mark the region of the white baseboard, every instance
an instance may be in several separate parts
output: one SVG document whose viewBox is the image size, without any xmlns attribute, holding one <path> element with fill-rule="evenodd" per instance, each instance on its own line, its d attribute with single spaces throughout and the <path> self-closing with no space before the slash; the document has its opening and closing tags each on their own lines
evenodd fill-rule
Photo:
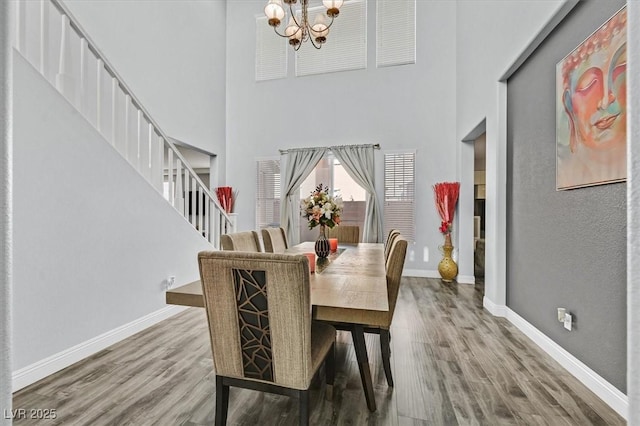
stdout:
<svg viewBox="0 0 640 426">
<path fill-rule="evenodd" d="M 404 269 L 402 275 L 410 277 L 433 278 L 441 278 L 440 273 L 436 270 L 405 269 Z M 475 277 L 471 276 L 459 275 L 456 278 L 456 282 L 460 284 L 475 284 Z"/>
<path fill-rule="evenodd" d="M 628 417 L 629 404 L 628 397 L 571 354 L 516 313 L 507 307 L 503 306 L 507 319 L 535 343 L 544 351 L 557 361 L 568 371 L 579 380 L 613 409 L 627 421 Z M 487 305 L 488 299 L 484 298 L 484 306 L 491 312 Z"/>
<path fill-rule="evenodd" d="M 493 316 L 502 317 L 506 317 L 508 308 L 504 305 L 498 305 L 496 304 L 485 296 L 483 298 L 483 307 L 489 311 Z"/>
<path fill-rule="evenodd" d="M 12 378 L 13 384 L 13 392 L 19 390 L 98 352 L 157 323 L 183 311 L 187 307 L 175 306 L 168 306 L 131 322 L 58 353 L 18 370 L 13 372 Z"/>
<path fill-rule="evenodd" d="M 402 275 L 405 276 L 413 277 L 432 278 L 439 278 L 441 277 L 438 271 L 429 270 L 413 269 L 404 269 Z"/>
</svg>

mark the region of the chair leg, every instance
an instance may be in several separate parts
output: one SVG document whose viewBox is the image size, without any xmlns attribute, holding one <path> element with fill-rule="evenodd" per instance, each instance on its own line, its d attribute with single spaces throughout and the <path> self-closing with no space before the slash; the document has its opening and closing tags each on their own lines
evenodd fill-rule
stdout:
<svg viewBox="0 0 640 426">
<path fill-rule="evenodd" d="M 333 400 L 333 387 L 335 379 L 335 343 L 333 343 L 326 357 L 325 362 L 326 388 L 325 396 L 327 400 Z"/>
<path fill-rule="evenodd" d="M 391 351 L 390 348 L 390 339 L 391 341 L 390 331 L 385 329 L 380 329 L 380 338 L 382 357 L 383 365 L 388 386 L 392 387 L 394 386 L 391 369 L 390 362 Z"/>
<path fill-rule="evenodd" d="M 309 390 L 299 390 L 299 417 L 300 415 L 299 424 L 301 426 L 309 426 Z"/>
<path fill-rule="evenodd" d="M 229 396 L 229 386 L 223 384 L 223 377 L 216 374 L 216 398 L 215 421 L 215 426 L 225 426 L 227 419 Z"/>
</svg>

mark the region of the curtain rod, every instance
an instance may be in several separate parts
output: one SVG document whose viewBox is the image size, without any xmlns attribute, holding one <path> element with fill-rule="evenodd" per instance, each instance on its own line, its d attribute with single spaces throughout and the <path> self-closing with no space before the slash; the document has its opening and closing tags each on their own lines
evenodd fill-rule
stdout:
<svg viewBox="0 0 640 426">
<path fill-rule="evenodd" d="M 279 151 L 281 155 L 286 154 L 290 152 L 297 151 L 311 150 L 322 149 L 326 149 L 331 150 L 332 147 L 310 147 L 308 148 L 302 148 L 280 149 Z M 380 149 L 380 144 L 363 144 L 359 145 L 348 145 L 332 146 L 336 148 L 349 147 L 368 147 L 372 146 L 375 149 Z"/>
</svg>

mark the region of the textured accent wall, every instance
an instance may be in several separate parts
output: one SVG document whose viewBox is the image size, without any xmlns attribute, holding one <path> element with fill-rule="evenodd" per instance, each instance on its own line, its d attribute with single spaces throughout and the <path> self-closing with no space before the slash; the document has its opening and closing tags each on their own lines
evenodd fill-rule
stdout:
<svg viewBox="0 0 640 426">
<path fill-rule="evenodd" d="M 620 0 L 603 2 L 587 0 L 577 6 L 508 82 L 508 135 L 507 240 L 507 305 L 622 392 L 626 391 L 626 183 L 620 183 L 556 192 L 555 171 L 556 164 L 555 133 L 555 65 L 626 3 Z M 556 318 L 557 307 L 564 307 L 574 315 L 574 329 L 569 333 Z"/>
</svg>

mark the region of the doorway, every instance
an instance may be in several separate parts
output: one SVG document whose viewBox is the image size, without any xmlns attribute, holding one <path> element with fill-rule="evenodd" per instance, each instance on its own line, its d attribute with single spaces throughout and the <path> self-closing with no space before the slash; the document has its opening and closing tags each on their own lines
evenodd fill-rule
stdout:
<svg viewBox="0 0 640 426">
<path fill-rule="evenodd" d="M 474 189 L 473 193 L 474 199 L 474 222 L 473 226 L 474 248 L 474 273 L 476 289 L 484 295 L 485 259 L 485 234 L 486 212 L 485 200 L 486 198 L 486 131 L 474 140 Z"/>
</svg>

